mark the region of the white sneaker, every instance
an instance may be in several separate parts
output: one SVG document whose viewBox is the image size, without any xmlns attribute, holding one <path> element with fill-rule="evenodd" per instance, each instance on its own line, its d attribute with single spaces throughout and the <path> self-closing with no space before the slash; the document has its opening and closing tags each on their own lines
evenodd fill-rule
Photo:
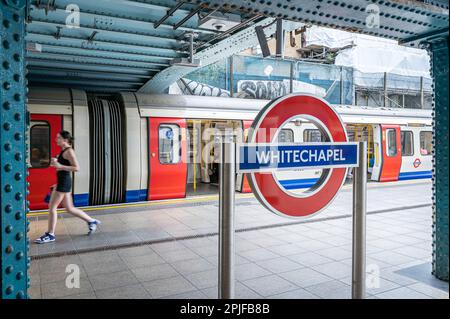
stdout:
<svg viewBox="0 0 450 319">
<path fill-rule="evenodd" d="M 97 226 L 101 224 L 102 223 L 98 220 L 95 220 L 91 222 L 88 222 L 88 229 L 89 227 L 88 235 L 92 235 L 91 234 L 96 232 L 97 228 Z"/>
<path fill-rule="evenodd" d="M 41 244 L 53 242 L 56 240 L 56 237 L 53 235 L 47 232 L 45 232 L 42 236 L 34 241 L 37 244 Z"/>
</svg>

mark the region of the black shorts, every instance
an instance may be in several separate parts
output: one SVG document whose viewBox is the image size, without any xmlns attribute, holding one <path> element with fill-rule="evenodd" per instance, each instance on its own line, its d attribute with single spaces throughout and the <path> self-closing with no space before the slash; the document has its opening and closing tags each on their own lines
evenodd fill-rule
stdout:
<svg viewBox="0 0 450 319">
<path fill-rule="evenodd" d="M 59 171 L 61 172 L 57 172 L 57 182 L 56 191 L 65 193 L 67 192 L 71 192 L 72 183 L 72 179 L 70 173 L 65 171 Z"/>
</svg>

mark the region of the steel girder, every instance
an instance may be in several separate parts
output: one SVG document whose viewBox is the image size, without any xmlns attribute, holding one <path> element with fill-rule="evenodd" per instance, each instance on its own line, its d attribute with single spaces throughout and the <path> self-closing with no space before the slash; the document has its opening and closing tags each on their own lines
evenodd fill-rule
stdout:
<svg viewBox="0 0 450 319">
<path fill-rule="evenodd" d="M 361 32 L 366 34 L 399 40 L 404 40 L 447 28 L 449 20 L 448 13 L 448 1 L 418 0 L 229 0 L 225 3 L 220 0 L 208 0 L 207 5 L 211 8 L 225 8 L 231 11 L 245 12 L 294 21 L 343 29 L 356 32 Z M 202 2 L 197 0 L 187 0 L 192 3 Z"/>
<path fill-rule="evenodd" d="M 255 30 L 255 26 L 264 26 L 271 25 L 263 30 L 268 38 L 275 33 L 276 28 L 275 24 L 271 24 L 275 19 L 268 18 L 261 21 L 206 48 L 194 55 L 194 59 L 199 59 L 201 63 L 200 67 L 195 67 L 176 65 L 171 66 L 158 73 L 143 86 L 138 91 L 142 93 L 162 93 L 174 82 L 191 72 L 197 69 L 214 63 L 244 50 L 258 45 L 258 41 Z M 299 28 L 300 24 L 293 22 L 285 22 L 285 30 L 290 31 Z"/>
<path fill-rule="evenodd" d="M 433 107 L 434 111 L 433 122 L 433 142 L 434 146 L 433 163 L 433 260 L 432 264 L 433 268 L 433 273 L 437 278 L 448 281 L 449 279 L 449 82 L 449 40 L 448 36 L 435 39 L 429 41 L 428 48 L 432 58 L 432 73 L 434 80 L 434 94 Z"/>
<path fill-rule="evenodd" d="M 200 36 L 199 41 L 204 37 L 213 37 L 217 31 L 197 29 L 198 17 L 195 15 L 175 30 L 174 25 L 190 13 L 195 6 L 186 3 L 156 28 L 155 25 L 173 4 L 171 0 L 163 0 L 153 4 L 146 1 L 108 0 L 57 0 L 31 0 L 28 18 L 27 40 L 32 50 L 28 52 L 27 58 L 31 65 L 40 67 L 31 69 L 31 84 L 45 85 L 51 84 L 43 69 L 47 71 L 54 69 L 53 62 L 64 69 L 72 69 L 84 78 L 87 90 L 101 91 L 102 87 L 87 74 L 86 65 L 92 65 L 116 76 L 115 82 L 105 86 L 105 91 L 113 86 L 119 90 L 130 90 L 130 82 L 117 80 L 121 73 L 115 71 L 119 68 L 128 69 L 133 74 L 139 70 L 150 76 L 168 67 L 170 59 L 187 56 L 186 43 L 182 36 L 186 32 L 197 32 Z M 79 79 L 66 76 L 55 74 L 56 82 L 63 86 L 70 86 Z M 79 14 L 79 24 L 75 27 L 66 24 L 74 6 Z M 132 86 L 136 89 L 140 87 L 147 81 L 143 79 L 136 85 Z"/>
<path fill-rule="evenodd" d="M 1 271 L 0 278 L 1 291 L 0 297 L 5 299 L 18 298 L 27 298 L 27 290 L 29 283 L 27 270 L 29 266 L 27 232 L 28 225 L 26 214 L 28 209 L 26 199 L 27 191 L 26 178 L 27 174 L 26 165 L 26 132 L 27 128 L 26 101 L 25 40 L 25 0 L 2 0 L 0 4 L 0 29 L 1 41 L 0 46 L 1 64 L 0 111 L 1 115 L 0 138 L 0 216 L 0 242 L 1 250 L 0 267 Z"/>
</svg>

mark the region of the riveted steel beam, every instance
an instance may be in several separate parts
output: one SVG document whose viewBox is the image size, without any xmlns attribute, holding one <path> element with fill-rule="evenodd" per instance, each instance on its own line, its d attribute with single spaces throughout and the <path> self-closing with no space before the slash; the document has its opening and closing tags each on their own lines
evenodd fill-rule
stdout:
<svg viewBox="0 0 450 319">
<path fill-rule="evenodd" d="M 431 55 L 432 67 L 431 69 L 434 82 L 433 117 L 433 144 L 434 148 L 433 157 L 433 225 L 433 244 L 432 267 L 433 274 L 439 279 L 449 281 L 449 39 L 448 35 L 437 38 L 428 41 L 428 49 Z"/>
<path fill-rule="evenodd" d="M 432 39 L 443 37 L 444 37 L 449 34 L 449 27 L 447 27 L 442 29 L 436 30 L 426 33 L 415 36 L 401 40 L 399 43 L 403 45 L 410 45 L 419 47 L 424 43 Z"/>
<path fill-rule="evenodd" d="M 76 79 L 86 79 L 99 80 L 112 81 L 133 82 L 137 82 L 141 83 L 145 81 L 152 77 L 149 75 L 131 75 L 112 72 L 99 72 L 75 70 L 65 69 L 58 68 L 58 69 L 53 68 L 37 67 L 29 66 L 28 69 L 30 72 L 30 79 L 34 77 L 33 73 L 42 77 L 51 77 L 67 79 L 67 78 Z"/>
<path fill-rule="evenodd" d="M 174 15 L 174 13 L 182 7 L 185 2 L 186 1 L 179 1 L 175 6 L 167 10 L 165 15 L 156 23 L 154 25 L 155 29 L 156 28 L 164 22 L 170 17 Z"/>
<path fill-rule="evenodd" d="M 127 61 L 119 59 L 109 58 L 103 57 L 105 58 L 85 56 L 81 54 L 73 54 L 70 56 L 62 54 L 27 52 L 27 58 L 46 60 L 53 61 L 68 62 L 72 62 L 82 64 L 91 64 L 115 66 L 119 66 L 137 68 L 143 68 L 166 67 L 169 65 L 167 63 L 145 62 Z"/>
<path fill-rule="evenodd" d="M 26 141 L 27 124 L 26 119 L 26 98 L 25 31 L 25 0 L 2 0 L 0 4 L 0 50 L 1 68 L 0 105 L 0 202 L 0 244 L 1 248 L 0 267 L 0 298 L 4 299 L 23 298 L 28 298 L 27 290 L 29 286 L 28 270 L 29 266 L 27 233 L 28 225 L 26 215 L 28 208 L 26 197 L 27 196 Z"/>
<path fill-rule="evenodd" d="M 96 57 L 110 57 L 128 61 L 147 62 L 165 63 L 165 61 L 171 60 L 172 57 L 161 56 L 148 54 L 138 53 L 112 52 L 112 51 L 96 49 L 88 48 L 76 48 L 58 45 L 53 45 L 41 44 L 41 52 L 55 53 L 60 54 L 76 54 L 75 51 L 82 55 Z"/>
<path fill-rule="evenodd" d="M 58 40 L 65 37 L 81 39 L 91 44 L 99 42 L 115 43 L 119 44 L 136 45 L 151 49 L 156 54 L 174 57 L 178 56 L 183 52 L 179 49 L 183 46 L 182 42 L 174 39 L 162 38 L 151 36 L 138 35 L 133 33 L 128 34 L 123 32 L 111 31 L 104 30 L 86 27 L 81 27 L 78 29 L 67 29 L 64 24 L 35 21 L 28 28 L 28 34 L 38 34 L 51 36 L 54 40 Z M 95 32 L 96 34 L 95 39 L 89 41 L 89 37 Z M 53 41 L 57 43 L 58 41 Z"/>
<path fill-rule="evenodd" d="M 155 48 L 146 46 L 140 45 L 132 45 L 125 43 L 110 42 L 98 40 L 90 44 L 87 39 L 67 36 L 61 36 L 57 39 L 50 35 L 44 34 L 40 34 L 33 32 L 28 32 L 26 38 L 30 42 L 34 42 L 40 44 L 45 44 L 55 46 L 67 47 L 105 51 L 143 55 L 148 56 L 152 56 L 164 59 L 170 57 L 167 53 L 163 55 L 157 53 Z M 174 54 L 174 56 L 180 56 L 180 54 Z"/>
<path fill-rule="evenodd" d="M 86 1 L 58 0 L 56 3 L 56 10 L 45 13 L 45 11 L 34 6 L 31 7 L 30 16 L 33 22 L 34 20 L 65 23 L 69 15 L 65 8 L 69 5 L 75 4 L 79 7 L 80 17 L 79 15 L 81 25 L 89 24 L 100 26 L 107 30 L 121 30 L 132 33 L 133 32 L 166 37 L 170 37 L 174 38 L 174 34 L 180 34 L 180 32 L 193 31 L 206 34 L 214 34 L 217 32 L 210 30 L 198 29 L 196 19 L 192 19 L 189 23 L 177 30 L 173 30 L 173 25 L 185 15 L 178 17 L 174 16 L 172 22 L 161 24 L 156 30 L 154 26 L 159 20 L 159 15 L 155 15 L 155 12 L 150 10 L 147 11 L 143 10 L 136 11 L 132 14 L 125 9 L 113 10 L 113 6 L 115 2 L 102 0 L 92 1 Z"/>
<path fill-rule="evenodd" d="M 148 56 L 140 54 L 136 54 L 113 52 L 106 51 L 102 50 L 82 48 L 76 48 L 60 46 L 56 46 L 44 44 L 41 44 L 39 53 L 45 54 L 46 53 L 55 54 L 59 54 L 71 56 L 91 57 L 124 61 L 137 62 L 141 62 L 156 63 L 161 66 L 166 65 L 168 60 L 172 58 L 153 56 Z"/>
<path fill-rule="evenodd" d="M 38 18 L 30 24 L 27 31 L 32 32 L 55 35 L 59 27 L 59 36 L 65 35 L 78 37 L 86 39 L 94 32 L 98 33 L 96 40 L 123 43 L 144 45 L 153 47 L 157 50 L 159 49 L 163 51 L 170 52 L 176 51 L 184 43 L 176 38 L 179 34 L 171 34 L 167 36 L 156 36 L 152 34 L 122 30 L 118 28 L 108 28 L 92 23 L 80 23 L 79 28 L 67 28 L 65 22 L 57 19 L 51 20 Z"/>
<path fill-rule="evenodd" d="M 29 81 L 29 85 L 34 88 L 40 88 L 38 87 L 49 88 L 66 88 L 82 90 L 92 93 L 106 93 L 115 94 L 120 91 L 121 92 L 135 92 L 137 88 L 112 87 L 108 87 L 98 86 L 93 83 L 89 83 L 89 85 L 76 85 L 74 84 L 66 85 L 62 83 L 53 84 L 55 83 L 49 83 L 35 82 Z"/>
<path fill-rule="evenodd" d="M 302 22 L 360 32 L 371 35 L 400 40 L 448 27 L 448 4 L 441 7 L 430 1 L 404 0 L 370 1 L 362 0 L 301 0 L 297 1 L 269 0 L 232 0 L 224 2 L 219 0 L 210 0 L 207 5 L 213 8 L 219 6 L 232 12 L 260 13 L 267 17 L 280 18 L 287 20 Z M 197 0 L 186 0 L 196 4 Z"/>
<path fill-rule="evenodd" d="M 57 61 L 53 61 L 38 59 L 28 58 L 27 61 L 28 65 L 37 67 L 71 69 L 76 71 L 79 70 L 88 70 L 98 72 L 109 72 L 113 71 L 117 73 L 126 74 L 135 74 L 146 75 L 150 72 L 155 71 L 159 73 L 160 69 L 154 68 L 150 68 L 146 69 L 126 66 L 114 66 L 113 68 L 110 66 L 101 65 L 93 63 L 89 63 L 79 64 L 75 62 Z"/>
<path fill-rule="evenodd" d="M 203 6 L 201 5 L 199 5 L 199 6 L 190 12 L 173 26 L 174 31 L 175 30 L 182 26 L 184 24 L 192 18 L 198 13 L 202 10 Z"/>
<path fill-rule="evenodd" d="M 123 88 L 124 89 L 135 89 L 139 87 L 143 83 L 139 82 L 130 82 L 108 81 L 92 80 L 80 79 L 76 79 L 72 78 L 70 79 L 66 79 L 63 81 L 65 86 L 70 87 L 73 85 L 77 85 L 79 86 L 84 85 L 88 87 L 91 86 L 95 86 L 109 88 L 115 88 L 119 90 Z M 36 82 L 43 83 L 47 83 L 60 84 L 63 79 L 61 78 L 52 77 L 30 76 L 29 79 L 30 83 Z"/>
<path fill-rule="evenodd" d="M 192 58 L 201 60 L 201 67 L 211 64 L 249 48 L 256 46 L 258 42 L 255 30 L 255 26 L 265 26 L 270 24 L 275 20 L 268 18 L 258 22 L 253 25 L 242 30 L 210 46 L 195 54 Z M 173 83 L 187 74 L 197 69 L 189 66 L 173 65 L 163 70 L 157 74 L 141 88 L 138 91 L 142 93 L 162 93 Z M 291 22 L 286 22 L 286 31 L 290 31 L 300 27 L 300 24 Z M 275 33 L 275 26 L 273 24 L 264 29 L 264 31 L 268 37 Z"/>
</svg>

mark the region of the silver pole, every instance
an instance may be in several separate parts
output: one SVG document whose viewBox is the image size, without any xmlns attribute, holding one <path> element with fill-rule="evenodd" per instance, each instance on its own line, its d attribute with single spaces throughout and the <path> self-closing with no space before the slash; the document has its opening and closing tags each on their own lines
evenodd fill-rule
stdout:
<svg viewBox="0 0 450 319">
<path fill-rule="evenodd" d="M 366 281 L 366 217 L 367 195 L 367 141 L 363 142 L 359 142 L 359 149 L 358 153 L 359 161 L 359 166 L 354 168 L 353 181 L 353 227 L 352 250 L 352 299 L 365 299 Z"/>
<path fill-rule="evenodd" d="M 420 80 L 420 103 L 422 110 L 424 107 L 424 79 L 421 75 Z"/>
<path fill-rule="evenodd" d="M 218 295 L 219 299 L 233 299 L 235 290 L 234 265 L 234 224 L 235 190 L 235 146 L 234 135 L 230 134 L 226 134 L 222 136 L 221 145 L 221 153 L 220 172 L 219 176 L 220 180 L 219 197 L 219 286 Z"/>
<path fill-rule="evenodd" d="M 189 61 L 190 63 L 194 63 L 194 35 L 195 34 L 191 33 L 189 35 Z"/>
</svg>

